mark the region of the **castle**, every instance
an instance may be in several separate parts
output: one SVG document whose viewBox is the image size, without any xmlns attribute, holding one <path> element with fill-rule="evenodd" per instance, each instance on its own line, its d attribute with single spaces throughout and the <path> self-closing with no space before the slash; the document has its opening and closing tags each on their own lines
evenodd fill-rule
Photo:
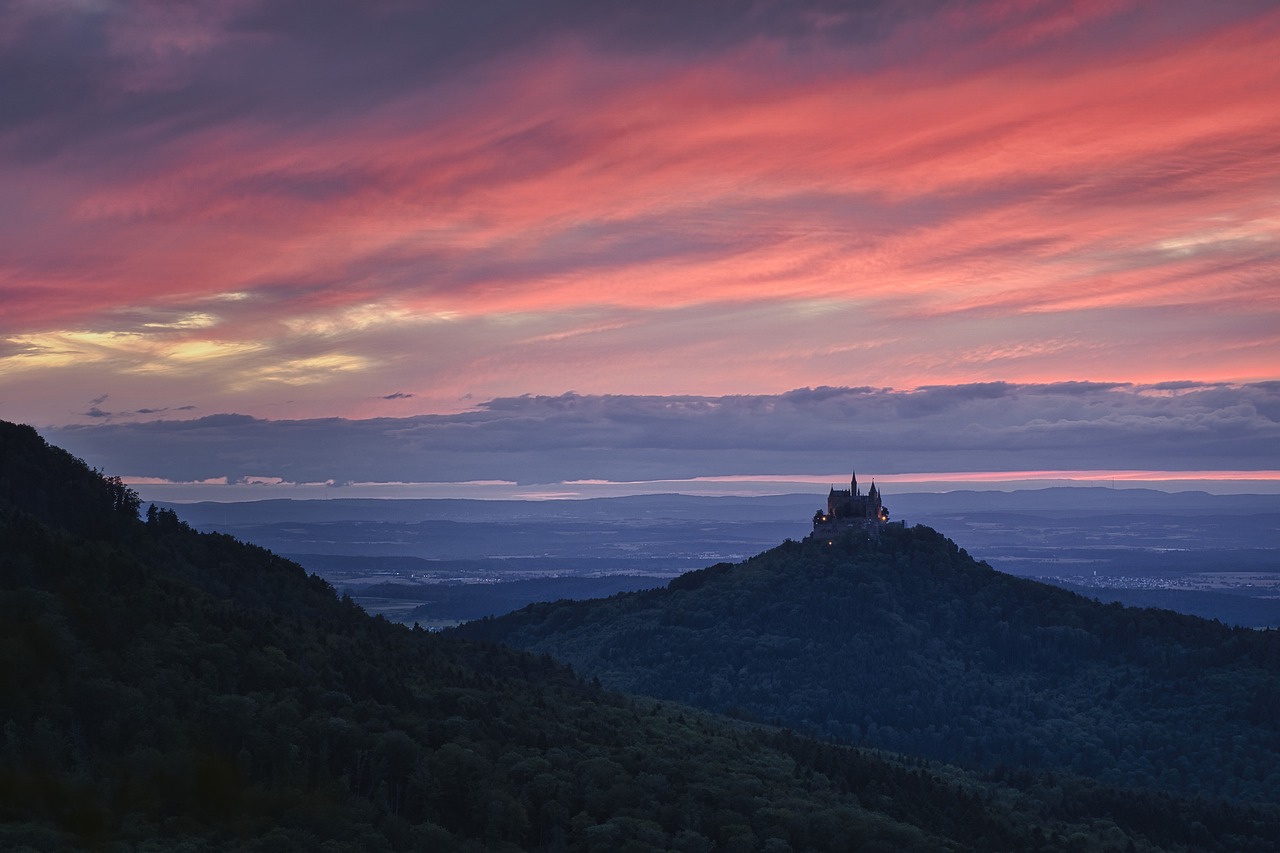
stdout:
<svg viewBox="0 0 1280 853">
<path fill-rule="evenodd" d="M 862 494 L 858 485 L 855 471 L 852 477 L 849 490 L 830 488 L 826 511 L 819 509 L 815 514 L 813 521 L 815 536 L 830 536 L 852 528 L 879 531 L 887 523 L 889 516 L 888 510 L 883 505 L 880 493 L 873 481 L 866 495 Z"/>
</svg>

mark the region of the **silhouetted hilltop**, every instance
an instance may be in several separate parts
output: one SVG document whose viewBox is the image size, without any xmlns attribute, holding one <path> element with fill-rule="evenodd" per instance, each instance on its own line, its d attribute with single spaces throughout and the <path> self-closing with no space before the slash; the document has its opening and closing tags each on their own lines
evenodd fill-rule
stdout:
<svg viewBox="0 0 1280 853">
<path fill-rule="evenodd" d="M 789 542 L 738 565 L 722 564 L 672 580 L 667 589 L 613 596 L 606 600 L 533 605 L 515 614 L 462 626 L 458 632 L 550 654 L 618 689 L 684 701 L 709 709 L 858 743 L 975 766 L 1067 771 L 1122 785 L 1268 801 L 1280 795 L 1280 634 L 1237 629 L 1163 610 L 1140 610 L 1104 605 L 1057 588 L 995 572 L 929 528 L 886 529 L 877 538 L 854 534 L 835 541 Z"/>
<path fill-rule="evenodd" d="M 999 785 L 956 770 L 818 743 L 788 733 L 757 730 L 677 706 L 609 693 L 550 660 L 494 646 L 416 632 L 373 619 L 293 563 L 224 536 L 195 533 L 171 513 L 147 510 L 143 521 L 132 493 L 46 444 L 30 428 L 0 425 L 0 850 L 196 850 L 1063 850 L 1271 850 L 1280 834 L 1276 809 L 1187 800 L 1031 775 Z"/>
<path fill-rule="evenodd" d="M 83 462 L 62 449 L 48 445 L 31 427 L 0 421 L 4 436 L 0 444 L 0 502 L 20 507 L 34 519 L 74 533 L 94 538 L 108 538 L 118 534 L 120 526 L 136 520 L 139 503 L 138 498 L 116 477 L 106 478 L 91 472 Z"/>
</svg>

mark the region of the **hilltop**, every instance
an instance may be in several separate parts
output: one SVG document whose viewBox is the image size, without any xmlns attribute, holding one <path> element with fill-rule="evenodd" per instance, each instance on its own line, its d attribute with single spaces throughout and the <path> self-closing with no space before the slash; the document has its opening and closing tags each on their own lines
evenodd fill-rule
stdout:
<svg viewBox="0 0 1280 853">
<path fill-rule="evenodd" d="M 532 605 L 514 614 L 461 626 L 459 633 L 550 654 L 616 689 L 662 697 L 826 737 L 978 767 L 1077 773 L 1118 785 L 1264 801 L 1280 796 L 1280 633 L 1240 629 L 1166 611 L 1105 605 L 1058 588 L 996 572 L 929 527 L 885 527 L 875 536 L 854 530 L 829 544 L 826 538 L 786 543 L 738 564 L 725 563 L 679 577 L 664 589 L 617 595 L 606 600 Z"/>
</svg>

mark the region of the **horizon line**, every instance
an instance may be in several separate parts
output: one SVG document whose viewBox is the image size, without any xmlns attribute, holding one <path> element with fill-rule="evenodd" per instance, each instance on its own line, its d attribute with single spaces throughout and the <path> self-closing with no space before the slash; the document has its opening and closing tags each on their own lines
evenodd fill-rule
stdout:
<svg viewBox="0 0 1280 853">
<path fill-rule="evenodd" d="M 762 497 L 804 493 L 847 481 L 849 474 L 762 474 L 758 475 L 714 475 L 685 478 L 629 480 L 580 479 L 556 482 L 530 483 L 493 479 L 450 482 L 290 482 L 277 477 L 214 478 L 201 481 L 173 481 L 152 477 L 125 476 L 120 478 L 147 500 L 178 503 L 205 501 L 240 502 L 275 498 L 317 500 L 349 498 L 386 499 L 569 500 L 637 495 L 680 494 L 695 496 Z M 910 487 L 927 492 L 946 492 L 976 488 L 994 491 L 1013 491 L 1039 488 L 1112 486 L 1122 488 L 1148 487 L 1163 491 L 1214 491 L 1219 494 L 1256 493 L 1280 493 L 1280 470 L 1163 471 L 1127 469 L 1123 470 L 1073 470 L 925 472 L 859 475 L 860 483 Z"/>
</svg>

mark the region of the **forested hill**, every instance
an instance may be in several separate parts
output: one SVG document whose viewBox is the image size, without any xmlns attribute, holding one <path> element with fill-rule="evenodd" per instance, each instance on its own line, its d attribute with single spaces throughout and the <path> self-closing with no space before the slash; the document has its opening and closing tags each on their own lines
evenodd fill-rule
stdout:
<svg viewBox="0 0 1280 853">
<path fill-rule="evenodd" d="M 836 542 L 790 542 L 737 565 L 722 564 L 674 579 L 666 589 L 618 595 L 606 600 L 533 605 L 514 614 L 461 626 L 460 633 L 548 653 L 618 689 L 674 699 L 754 720 L 777 722 L 810 733 L 978 767 L 1068 771 L 1116 784 L 1263 801 L 1280 799 L 1280 634 L 1237 629 L 1170 612 L 1104 605 L 1063 590 L 995 572 L 928 527 L 889 528 L 878 541 L 853 533 Z"/>
<path fill-rule="evenodd" d="M 371 618 L 295 564 L 224 536 L 196 533 L 169 512 L 139 512 L 137 497 L 120 482 L 102 478 L 25 427 L 0 425 L 0 850 L 202 851 L 829 850 L 1273 850 L 1280 836 L 1278 809 L 1119 791 L 1070 779 L 1025 778 L 1002 785 L 946 767 L 930 767 L 748 727 L 686 708 L 609 693 L 546 658 L 411 630 Z"/>
</svg>

